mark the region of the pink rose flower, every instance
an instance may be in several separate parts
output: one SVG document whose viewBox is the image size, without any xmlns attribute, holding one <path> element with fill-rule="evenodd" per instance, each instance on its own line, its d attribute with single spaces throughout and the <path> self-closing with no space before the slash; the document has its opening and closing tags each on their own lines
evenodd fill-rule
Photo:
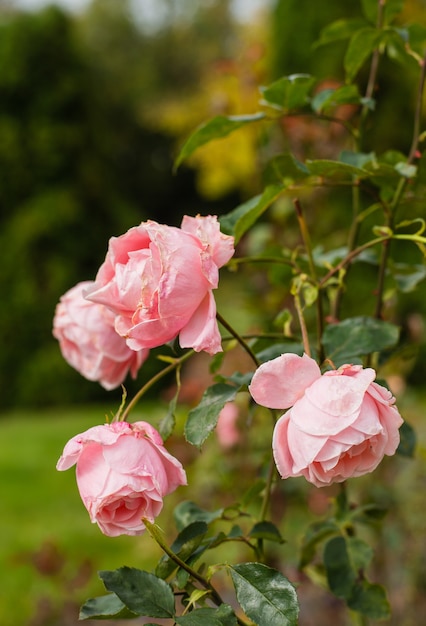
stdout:
<svg viewBox="0 0 426 626">
<path fill-rule="evenodd" d="M 306 355 L 285 354 L 261 365 L 255 373 L 249 388 L 251 395 L 258 404 L 271 408 L 282 409 L 291 408 L 277 421 L 273 435 L 273 452 L 276 465 L 282 478 L 302 476 L 318 487 L 324 486 L 374 471 L 384 455 L 394 455 L 400 441 L 399 428 L 403 421 L 394 403 L 395 399 L 390 391 L 375 382 L 375 370 L 357 365 L 344 365 L 333 371 L 328 371 L 322 375 L 317 363 Z"/>
<path fill-rule="evenodd" d="M 92 285 L 92 280 L 79 283 L 64 294 L 57 305 L 53 322 L 53 335 L 58 341 L 63 356 L 68 363 L 88 380 L 99 382 L 105 389 L 110 390 L 118 386 L 122 383 L 129 371 L 134 379 L 142 364 L 149 354 L 148 350 L 133 351 L 127 346 L 125 340 L 114 330 L 115 315 L 104 306 L 89 301 L 84 298 L 83 292 Z"/>
<path fill-rule="evenodd" d="M 71 439 L 66 445 L 57 465 L 59 471 L 65 470 L 76 464 L 77 485 L 83 502 L 89 513 L 92 523 L 96 523 L 104 534 L 112 537 L 124 534 L 131 535 L 138 535 L 144 532 L 145 528 L 141 518 L 147 518 L 152 523 L 162 509 L 164 496 L 172 492 L 180 485 L 186 485 L 186 475 L 179 461 L 167 452 L 159 434 L 150 424 L 140 421 L 133 424 L 118 422 L 93 427 Z"/>
<path fill-rule="evenodd" d="M 211 216 L 194 218 L 185 216 L 180 228 L 161 225 L 153 221 L 147 221 L 131 229 L 121 236 L 111 238 L 105 261 L 99 269 L 95 283 L 85 294 L 88 299 L 107 306 L 117 315 L 115 326 L 118 333 L 125 338 L 129 347 L 134 350 L 153 348 L 179 337 L 181 347 L 190 347 L 197 351 L 205 351 L 213 355 L 221 350 L 221 340 L 216 318 L 216 306 L 212 291 L 218 286 L 219 268 L 231 258 L 234 252 L 233 238 L 221 233 L 217 217 Z"/>
</svg>

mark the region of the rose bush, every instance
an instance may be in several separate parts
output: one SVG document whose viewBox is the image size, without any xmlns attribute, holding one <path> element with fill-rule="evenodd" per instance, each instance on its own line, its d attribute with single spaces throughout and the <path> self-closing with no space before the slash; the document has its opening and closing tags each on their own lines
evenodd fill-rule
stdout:
<svg viewBox="0 0 426 626">
<path fill-rule="evenodd" d="M 63 356 L 68 363 L 88 380 L 99 382 L 105 389 L 110 390 L 120 385 L 129 371 L 134 379 L 139 369 L 149 354 L 149 350 L 132 350 L 127 346 L 125 340 L 114 330 L 115 314 L 105 306 L 89 301 L 84 298 L 83 292 L 92 286 L 91 280 L 78 283 L 61 297 L 56 309 L 53 322 L 53 335 L 59 342 L 60 349 Z"/>
<path fill-rule="evenodd" d="M 216 216 L 194 217 L 184 216 L 181 228 L 158 224 L 151 220 L 131 229 L 121 236 L 111 237 L 105 261 L 99 269 L 94 285 L 87 290 L 86 296 L 90 300 L 107 306 L 117 315 L 115 326 L 118 333 L 126 339 L 128 347 L 135 350 L 152 348 L 168 342 L 179 336 L 180 345 L 213 354 L 221 351 L 221 340 L 216 319 L 216 305 L 212 292 L 218 285 L 218 271 L 234 254 L 233 237 L 222 234 Z"/>
<path fill-rule="evenodd" d="M 399 430 L 403 420 L 394 404 L 395 400 L 390 391 L 375 382 L 375 370 L 357 365 L 343 365 L 339 369 L 325 372 L 322 376 L 318 364 L 307 355 L 285 354 L 261 365 L 254 374 L 249 390 L 257 404 L 276 409 L 289 409 L 277 422 L 274 430 L 272 443 L 275 462 L 281 477 L 302 476 L 318 487 L 327 485 L 371 472 L 375 469 L 385 455 L 394 455 L 400 441 Z"/>
<path fill-rule="evenodd" d="M 67 443 L 57 464 L 57 469 L 63 471 L 77 464 L 76 475 L 78 488 L 83 502 L 89 513 L 92 523 L 96 523 L 104 534 L 112 537 L 124 534 L 129 535 L 138 535 L 145 531 L 143 517 L 153 522 L 162 509 L 164 496 L 172 492 L 180 485 L 186 485 L 186 475 L 179 461 L 168 453 L 158 432 L 148 423 L 140 421 L 132 424 L 125 422 L 117 422 L 93 427 L 82 433 L 75 436 Z"/>
</svg>

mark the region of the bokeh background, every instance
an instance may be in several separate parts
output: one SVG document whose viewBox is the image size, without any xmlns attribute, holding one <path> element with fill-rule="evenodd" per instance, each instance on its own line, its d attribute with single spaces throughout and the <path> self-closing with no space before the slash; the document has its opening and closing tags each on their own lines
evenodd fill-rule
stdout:
<svg viewBox="0 0 426 626">
<path fill-rule="evenodd" d="M 224 214 L 259 191 L 261 183 L 259 161 L 276 151 L 270 135 L 251 127 L 202 149 L 174 174 L 173 160 L 186 137 L 201 122 L 218 113 L 233 114 L 256 112 L 260 87 L 285 74 L 309 72 L 332 84 L 343 79 L 343 43 L 314 53 L 312 46 L 323 26 L 334 19 L 360 15 L 360 3 L 331 0 L 314 6 L 310 0 L 233 1 L 229 0 L 71 0 L 55 5 L 33 0 L 0 0 L 0 486 L 0 625 L 5 626 L 64 626 L 76 624 L 76 607 L 91 593 L 102 593 L 95 569 L 110 569 L 125 564 L 138 566 L 149 551 L 145 539 L 106 539 L 89 523 L 75 489 L 73 473 L 57 474 L 54 467 L 66 439 L 116 411 L 122 391 L 108 392 L 84 379 L 66 364 L 50 331 L 57 299 L 78 281 L 92 279 L 105 255 L 108 239 L 149 218 L 177 226 L 184 214 Z M 406 350 L 392 371 L 404 407 L 419 435 L 416 461 L 398 461 L 393 488 L 378 495 L 394 511 L 387 535 L 381 537 L 382 569 L 394 590 L 395 626 L 417 624 L 418 610 L 424 610 L 426 527 L 424 516 L 424 424 L 426 360 L 423 329 L 426 307 L 425 290 L 422 286 L 394 306 L 393 314 L 407 340 Z M 380 106 L 370 140 L 379 151 L 391 147 L 407 152 L 411 142 L 413 112 L 417 77 L 388 60 L 383 63 Z M 317 126 L 288 120 L 274 139 L 281 147 L 287 143 L 299 157 L 334 155 L 343 140 L 338 133 L 330 138 Z M 244 279 L 226 274 L 222 307 L 249 326 L 261 308 L 255 286 L 264 284 L 256 274 L 246 274 Z M 297 228 L 284 205 L 256 229 L 251 251 L 274 238 L 278 227 L 285 226 L 288 242 L 297 241 Z M 342 227 L 339 203 L 317 195 L 318 242 Z M 203 461 L 205 474 L 232 493 L 226 477 L 238 454 L 217 474 L 214 445 Z M 317 514 L 323 506 L 296 481 L 296 487 L 287 486 L 286 501 L 301 505 L 308 500 L 310 513 Z M 426 24 L 426 1 L 407 0 L 401 20 Z M 167 398 L 167 387 L 154 389 L 144 408 L 155 421 Z M 200 391 L 188 383 L 186 399 L 190 404 Z M 155 360 L 143 367 L 146 379 L 159 367 Z M 297 539 L 297 516 L 286 531 Z M 325 599 L 324 610 L 337 610 L 331 599 Z M 305 616 L 303 624 L 321 625 L 317 612 L 313 623 Z M 354 273 L 361 286 L 367 276 Z M 138 387 L 129 380 L 129 394 Z M 276 275 L 276 286 L 287 276 Z"/>
</svg>

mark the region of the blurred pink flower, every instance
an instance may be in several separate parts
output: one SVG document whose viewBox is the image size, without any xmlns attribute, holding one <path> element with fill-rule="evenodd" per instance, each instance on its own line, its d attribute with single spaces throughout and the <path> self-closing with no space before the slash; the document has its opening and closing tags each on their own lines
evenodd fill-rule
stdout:
<svg viewBox="0 0 426 626">
<path fill-rule="evenodd" d="M 176 489 L 179 485 L 186 485 L 186 475 L 179 461 L 167 452 L 158 432 L 148 423 L 140 421 L 132 424 L 125 422 L 117 422 L 93 427 L 71 439 L 66 445 L 57 465 L 57 469 L 63 471 L 77 464 L 76 475 L 80 495 L 93 523 L 97 523 L 101 531 L 107 536 L 130 535 L 140 535 L 146 530 L 141 518 L 145 517 L 152 523 L 163 507 L 163 497 Z"/>
<path fill-rule="evenodd" d="M 239 410 L 237 405 L 233 402 L 227 402 L 221 411 L 218 420 L 216 428 L 216 432 L 220 445 L 224 448 L 230 448 L 237 444 L 241 438 L 241 434 L 236 425 L 237 420 L 239 416 Z"/>
<path fill-rule="evenodd" d="M 95 283 L 86 293 L 87 299 L 107 306 L 117 315 L 115 326 L 118 333 L 125 338 L 129 347 L 134 350 L 153 348 L 179 337 L 181 347 L 190 347 L 197 351 L 205 351 L 213 355 L 221 350 L 221 340 L 216 318 L 216 306 L 212 291 L 218 286 L 219 268 L 231 258 L 234 252 L 233 238 L 221 233 L 216 216 L 194 217 L 184 216 L 181 228 L 161 225 L 153 221 L 147 221 L 131 229 L 121 236 L 111 238 L 106 258 L 98 272 Z"/>
<path fill-rule="evenodd" d="M 318 487 L 324 486 L 368 473 L 374 470 L 385 455 L 394 455 L 400 441 L 399 428 L 403 421 L 394 403 L 395 399 L 389 390 L 374 382 L 376 374 L 374 370 L 357 365 L 346 365 L 322 375 L 317 363 L 306 355 L 285 354 L 261 365 L 255 373 L 249 388 L 251 395 L 258 404 L 271 408 L 284 409 L 291 408 L 276 423 L 273 436 L 273 454 L 281 477 L 302 476 Z"/>
<path fill-rule="evenodd" d="M 63 356 L 68 363 L 87 379 L 98 382 L 109 391 L 122 383 L 129 371 L 134 379 L 142 364 L 150 352 L 146 350 L 133 351 L 127 346 L 125 340 L 114 330 L 115 314 L 104 306 L 86 300 L 83 295 L 84 290 L 89 288 L 94 282 L 87 281 L 79 283 L 64 294 L 57 305 L 53 322 L 53 335 L 58 341 Z"/>
</svg>

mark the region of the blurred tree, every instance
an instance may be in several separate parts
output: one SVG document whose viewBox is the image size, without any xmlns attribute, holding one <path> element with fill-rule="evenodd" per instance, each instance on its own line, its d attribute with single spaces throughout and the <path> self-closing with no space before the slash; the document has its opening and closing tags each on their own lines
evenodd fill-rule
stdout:
<svg viewBox="0 0 426 626">
<path fill-rule="evenodd" d="M 84 381 L 63 361 L 51 332 L 53 312 L 60 295 L 78 281 L 93 278 L 105 254 L 109 237 L 120 234 L 144 219 L 150 218 L 177 224 L 184 213 L 208 212 L 194 193 L 193 176 L 189 170 L 173 177 L 169 139 L 146 127 L 136 105 L 145 85 L 151 90 L 152 57 L 145 63 L 144 47 L 146 40 L 131 23 L 130 16 L 116 10 L 123 3 L 94 3 L 104 14 L 103 20 L 97 20 L 97 41 L 92 27 L 92 45 L 104 54 L 103 63 L 91 55 L 87 40 L 77 34 L 74 21 L 59 8 L 49 7 L 36 14 L 0 14 L 0 245 L 3 257 L 0 288 L 4 298 L 0 313 L 0 389 L 3 409 L 12 405 L 99 399 L 106 394 L 99 386 Z M 133 79 L 141 69 L 137 90 L 133 96 Z"/>
<path fill-rule="evenodd" d="M 362 0 L 354 0 L 343 3 L 339 0 L 331 0 L 314 9 L 310 0 L 277 0 L 272 15 L 272 72 L 275 77 L 297 73 L 309 73 L 324 81 L 344 79 L 343 61 L 348 40 L 336 41 L 321 47 L 318 54 L 315 53 L 315 44 L 318 40 L 322 29 L 336 19 L 364 18 Z M 404 71 L 397 71 L 403 66 L 398 66 L 398 59 L 396 54 L 391 58 L 383 54 L 380 61 L 380 84 L 376 85 L 376 93 L 380 89 L 379 105 L 375 112 L 374 124 L 370 124 L 375 134 L 367 134 L 370 141 L 364 148 L 365 152 L 369 151 L 371 145 L 380 146 L 385 150 L 390 146 L 396 146 L 403 151 L 407 151 L 411 142 L 412 128 L 400 123 L 400 119 L 412 119 L 413 114 L 412 107 L 415 100 L 415 92 L 416 78 L 418 73 L 414 63 L 410 72 L 405 65 Z M 424 0 L 405 0 L 404 11 L 399 17 L 400 23 L 415 22 L 425 24 Z M 368 78 L 369 61 L 367 60 L 358 80 L 361 93 L 365 91 Z M 398 78 L 398 106 L 395 106 L 396 97 L 386 98 L 387 89 L 394 89 L 396 74 Z"/>
</svg>

